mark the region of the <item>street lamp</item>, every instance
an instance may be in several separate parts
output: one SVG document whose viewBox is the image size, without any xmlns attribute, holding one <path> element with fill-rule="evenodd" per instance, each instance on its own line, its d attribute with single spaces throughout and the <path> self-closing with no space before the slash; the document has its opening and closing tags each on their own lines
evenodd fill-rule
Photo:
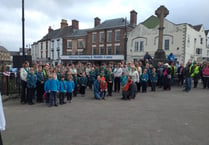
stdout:
<svg viewBox="0 0 209 145">
<path fill-rule="evenodd" d="M 124 35 L 124 50 L 125 48 L 124 54 L 124 58 L 126 64 L 127 58 L 127 40 L 128 40 L 127 36 L 127 32 L 126 21 L 127 21 L 125 17 L 125 22 Z"/>
</svg>

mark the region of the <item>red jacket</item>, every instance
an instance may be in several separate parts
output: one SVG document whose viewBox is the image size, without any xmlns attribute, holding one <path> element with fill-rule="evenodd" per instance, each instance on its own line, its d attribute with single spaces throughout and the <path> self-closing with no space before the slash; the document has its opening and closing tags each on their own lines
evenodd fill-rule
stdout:
<svg viewBox="0 0 209 145">
<path fill-rule="evenodd" d="M 132 84 L 132 80 L 129 82 L 127 81 L 125 88 L 126 92 L 127 91 L 129 90 L 129 86 Z"/>
<path fill-rule="evenodd" d="M 203 76 L 205 76 L 209 77 L 209 67 L 205 67 L 204 69 L 203 67 L 202 73 L 203 71 Z"/>
<path fill-rule="evenodd" d="M 100 83 L 100 89 L 101 91 L 105 91 L 107 88 L 107 83 L 104 77 L 102 77 Z"/>
</svg>

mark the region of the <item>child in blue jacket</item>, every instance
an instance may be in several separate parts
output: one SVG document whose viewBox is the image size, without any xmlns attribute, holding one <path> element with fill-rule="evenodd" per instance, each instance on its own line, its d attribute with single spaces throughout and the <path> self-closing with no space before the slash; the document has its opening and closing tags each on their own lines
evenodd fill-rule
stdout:
<svg viewBox="0 0 209 145">
<path fill-rule="evenodd" d="M 64 81 L 65 76 L 63 74 L 60 78 L 61 80 L 59 82 L 59 104 L 61 104 L 61 105 L 66 103 L 64 101 L 67 88 L 67 84 L 65 80 Z"/>
<path fill-rule="evenodd" d="M 143 93 L 147 92 L 147 88 L 148 76 L 147 69 L 144 69 L 144 70 L 140 77 L 142 85 L 142 93 Z"/>
<path fill-rule="evenodd" d="M 28 103 L 29 105 L 33 105 L 34 104 L 32 100 L 33 98 L 34 100 L 35 95 L 35 91 L 36 87 L 37 77 L 34 73 L 34 69 L 32 68 L 30 68 L 30 71 L 27 76 L 27 81 L 28 95 Z"/>
<path fill-rule="evenodd" d="M 44 84 L 44 91 L 45 91 L 44 96 L 47 106 L 49 103 L 49 95 L 50 97 L 49 86 L 50 80 L 52 79 L 52 75 L 49 73 L 46 75 L 48 76 L 47 79 Z"/>
<path fill-rule="evenodd" d="M 156 91 L 156 84 L 158 80 L 158 76 L 156 72 L 156 69 L 154 68 L 153 67 L 152 72 L 150 77 L 151 83 L 151 91 Z"/>
<path fill-rule="evenodd" d="M 59 81 L 57 79 L 57 74 L 56 73 L 52 73 L 52 78 L 49 82 L 49 90 L 50 94 L 49 101 L 49 107 L 53 106 L 57 106 L 57 101 L 56 103 L 57 95 L 58 91 L 59 93 Z"/>
<path fill-rule="evenodd" d="M 66 82 L 67 86 L 67 102 L 68 100 L 71 104 L 72 100 L 72 94 L 74 90 L 75 86 L 72 75 L 71 75 L 68 77 L 68 81 Z"/>
</svg>

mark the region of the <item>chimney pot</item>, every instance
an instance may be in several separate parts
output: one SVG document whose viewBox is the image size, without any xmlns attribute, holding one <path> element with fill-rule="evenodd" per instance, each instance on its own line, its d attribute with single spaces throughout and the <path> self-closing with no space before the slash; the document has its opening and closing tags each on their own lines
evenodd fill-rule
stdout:
<svg viewBox="0 0 209 145">
<path fill-rule="evenodd" d="M 79 21 L 78 21 L 74 19 L 73 21 L 72 19 L 72 28 L 75 29 L 79 29 Z"/>
<path fill-rule="evenodd" d="M 68 25 L 67 20 L 63 19 L 62 18 L 60 25 L 61 23 L 61 29 L 67 27 Z"/>
<path fill-rule="evenodd" d="M 137 21 L 137 12 L 134 10 L 133 9 L 130 13 L 130 22 L 131 26 L 136 27 Z"/>
<path fill-rule="evenodd" d="M 100 18 L 96 17 L 95 19 L 94 17 L 94 27 L 95 27 L 100 24 L 100 20 L 101 22 Z"/>
<path fill-rule="evenodd" d="M 54 30 L 50 27 L 52 26 L 49 26 L 48 31 L 48 33 L 52 32 Z"/>
</svg>

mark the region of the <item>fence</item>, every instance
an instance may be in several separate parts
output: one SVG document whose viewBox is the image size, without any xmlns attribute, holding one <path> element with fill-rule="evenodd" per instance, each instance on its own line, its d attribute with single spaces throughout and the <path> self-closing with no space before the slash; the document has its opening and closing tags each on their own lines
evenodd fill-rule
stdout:
<svg viewBox="0 0 209 145">
<path fill-rule="evenodd" d="M 6 95 L 9 96 L 15 94 L 20 94 L 20 81 L 19 74 L 15 72 L 0 72 L 0 90 L 2 95 Z"/>
</svg>

